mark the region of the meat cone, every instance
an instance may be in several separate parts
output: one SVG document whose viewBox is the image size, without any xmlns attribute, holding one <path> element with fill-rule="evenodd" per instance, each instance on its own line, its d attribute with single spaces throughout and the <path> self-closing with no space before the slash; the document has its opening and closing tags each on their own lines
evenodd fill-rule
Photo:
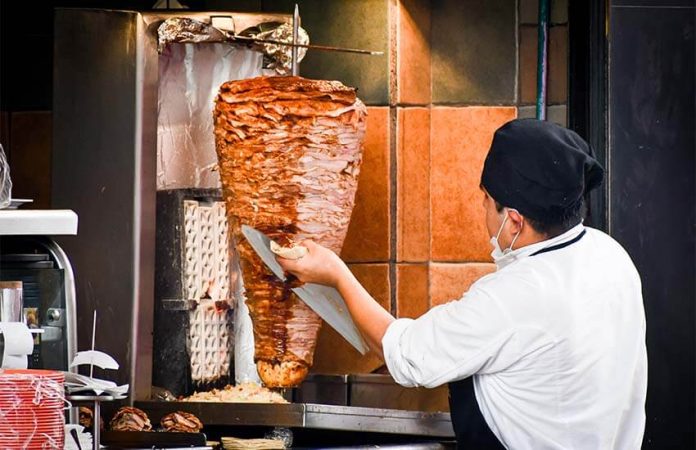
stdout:
<svg viewBox="0 0 696 450">
<path fill-rule="evenodd" d="M 356 90 L 335 81 L 310 80 L 299 77 L 259 77 L 222 84 L 214 110 L 216 145 L 223 191 L 231 234 L 239 255 L 246 298 L 253 324 L 255 341 L 255 359 L 259 374 L 265 385 L 271 387 L 289 387 L 298 385 L 306 376 L 311 366 L 321 319 L 270 272 L 241 235 L 241 225 L 246 224 L 263 232 L 283 246 L 310 239 L 338 253 L 344 241 L 354 202 L 365 130 L 366 108 L 356 95 Z"/>
</svg>

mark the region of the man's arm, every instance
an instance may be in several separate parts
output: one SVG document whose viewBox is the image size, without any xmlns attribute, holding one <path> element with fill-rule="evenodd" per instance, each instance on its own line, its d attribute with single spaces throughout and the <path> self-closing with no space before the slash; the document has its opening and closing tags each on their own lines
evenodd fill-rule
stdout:
<svg viewBox="0 0 696 450">
<path fill-rule="evenodd" d="M 417 319 L 395 319 L 378 304 L 362 287 L 339 257 L 329 250 L 311 242 L 304 242 L 309 251 L 307 255 L 297 260 L 277 259 L 282 267 L 303 281 L 336 287 L 343 297 L 356 324 L 370 345 L 385 361 L 394 380 L 401 385 L 433 387 L 477 373 L 494 373 L 508 367 L 526 354 L 554 344 L 543 328 L 531 326 L 541 314 L 524 306 L 513 307 L 501 299 L 513 299 L 515 305 L 529 305 L 523 298 L 535 295 L 522 288 L 527 284 L 524 279 L 510 279 L 506 282 L 487 283 L 488 288 L 478 285 L 484 280 L 479 280 L 460 300 L 434 307 Z"/>
<path fill-rule="evenodd" d="M 356 325 L 359 328 L 371 349 L 383 360 L 382 340 L 390 324 L 395 320 L 393 316 L 380 305 L 371 296 L 346 267 L 346 274 L 339 278 L 336 288 L 344 299 Z"/>
<path fill-rule="evenodd" d="M 297 260 L 291 260 L 278 257 L 277 260 L 284 270 L 293 274 L 301 281 L 322 284 L 336 288 L 344 299 L 355 323 L 370 347 L 376 354 L 383 358 L 382 339 L 389 325 L 395 320 L 393 316 L 378 304 L 357 280 L 340 258 L 333 252 L 310 241 L 306 241 L 301 244 L 309 249 L 307 255 Z"/>
</svg>

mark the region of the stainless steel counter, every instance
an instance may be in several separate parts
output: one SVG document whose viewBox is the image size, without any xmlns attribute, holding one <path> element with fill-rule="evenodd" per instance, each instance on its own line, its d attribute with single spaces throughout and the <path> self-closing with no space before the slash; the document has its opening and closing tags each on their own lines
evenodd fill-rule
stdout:
<svg viewBox="0 0 696 450">
<path fill-rule="evenodd" d="M 260 426 L 335 430 L 395 434 L 448 438 L 454 437 L 449 413 L 435 413 L 387 409 L 302 403 L 280 404 L 207 403 L 151 401 L 141 401 L 134 404 L 147 412 L 153 424 L 159 422 L 162 416 L 177 410 L 190 412 L 197 416 L 205 425 L 244 426 Z"/>
</svg>

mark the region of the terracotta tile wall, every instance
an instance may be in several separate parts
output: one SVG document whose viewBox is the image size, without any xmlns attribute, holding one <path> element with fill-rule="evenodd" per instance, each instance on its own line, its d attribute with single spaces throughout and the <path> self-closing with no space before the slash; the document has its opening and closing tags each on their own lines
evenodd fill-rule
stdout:
<svg viewBox="0 0 696 450">
<path fill-rule="evenodd" d="M 314 43 L 381 50 L 386 54 L 376 57 L 340 53 L 310 52 L 300 68 L 304 76 L 339 80 L 358 88 L 359 95 L 368 106 L 369 116 L 363 166 L 355 208 L 342 256 L 380 304 L 400 317 L 417 317 L 433 306 L 460 297 L 474 281 L 492 270 L 487 234 L 484 227 L 479 184 L 481 165 L 496 127 L 515 117 L 535 116 L 537 0 L 274 0 L 233 1 L 211 0 L 205 4 L 213 10 L 288 11 L 299 2 L 303 23 Z M 50 205 L 51 112 L 0 113 L 0 141 L 6 146 L 13 165 L 16 195 L 36 198 L 36 206 Z M 549 54 L 549 119 L 565 125 L 567 113 L 567 0 L 552 0 Z M 381 364 L 373 355 L 360 356 L 327 327 L 319 339 L 315 368 L 316 372 L 371 372 Z"/>
<path fill-rule="evenodd" d="M 381 305 L 399 317 L 417 318 L 432 307 L 461 297 L 477 279 L 496 270 L 490 259 L 489 237 L 485 228 L 479 185 L 482 165 L 495 129 L 515 117 L 535 117 L 537 2 L 533 0 L 492 0 L 485 2 L 470 0 L 363 0 L 363 7 L 374 6 L 372 19 L 345 21 L 339 38 L 350 43 L 349 35 L 368 32 L 382 43 L 382 31 L 388 31 L 388 74 L 363 86 L 359 83 L 366 63 L 381 66 L 383 60 L 338 55 L 346 75 L 329 71 L 325 72 L 348 83 L 354 81 L 370 108 L 364 162 L 353 216 L 342 256 Z M 549 105 L 547 112 L 549 119 L 565 125 L 567 110 L 567 0 L 553 0 L 551 7 Z M 366 372 L 377 369 L 381 363 L 371 355 L 361 357 L 331 330 L 323 330 L 319 342 L 314 371 L 331 373 Z M 323 12 L 310 16 L 318 23 L 336 21 L 334 13 L 344 7 L 331 7 L 340 0 L 323 2 Z M 301 69 L 306 75 L 324 77 L 309 59 Z M 320 35 L 332 42 L 332 34 Z M 374 30 L 375 25 L 384 26 L 384 30 Z M 364 47 L 374 48 L 372 40 Z"/>
</svg>

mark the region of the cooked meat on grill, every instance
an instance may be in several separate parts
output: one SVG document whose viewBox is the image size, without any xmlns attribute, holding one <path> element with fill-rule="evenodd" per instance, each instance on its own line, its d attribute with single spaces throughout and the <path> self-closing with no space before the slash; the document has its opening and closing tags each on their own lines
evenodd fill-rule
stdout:
<svg viewBox="0 0 696 450">
<path fill-rule="evenodd" d="M 280 394 L 253 382 L 245 382 L 234 386 L 228 385 L 223 389 L 214 389 L 204 392 L 196 392 L 190 396 L 183 399 L 183 401 L 192 402 L 219 402 L 242 403 L 288 403 Z"/>
<path fill-rule="evenodd" d="M 241 235 L 241 225 L 246 224 L 263 232 L 283 247 L 309 238 L 339 253 L 345 237 L 353 206 L 362 154 L 362 143 L 365 131 L 366 108 L 356 96 L 355 90 L 335 81 L 310 80 L 297 77 L 260 77 L 222 84 L 214 111 L 216 144 L 223 190 L 231 233 L 239 253 L 246 298 L 254 326 L 255 358 L 261 379 L 268 387 L 288 387 L 297 385 L 305 378 L 311 365 L 321 319 L 268 270 Z"/>
<path fill-rule="evenodd" d="M 79 424 L 87 429 L 91 428 L 93 424 L 94 415 L 92 409 L 82 406 L 79 409 Z"/>
<path fill-rule="evenodd" d="M 110 423 L 110 429 L 114 431 L 151 431 L 152 427 L 149 418 L 145 412 L 135 407 L 121 407 L 115 414 Z"/>
<path fill-rule="evenodd" d="M 177 411 L 166 415 L 161 419 L 160 424 L 165 431 L 170 432 L 198 433 L 203 427 L 203 425 L 199 419 L 194 415 L 188 412 L 181 411 Z"/>
<path fill-rule="evenodd" d="M 91 408 L 83 406 L 80 406 L 78 410 L 79 412 L 79 424 L 87 429 L 92 429 L 94 420 L 94 414 Z M 104 421 L 100 418 L 100 429 L 104 430 Z"/>
</svg>

